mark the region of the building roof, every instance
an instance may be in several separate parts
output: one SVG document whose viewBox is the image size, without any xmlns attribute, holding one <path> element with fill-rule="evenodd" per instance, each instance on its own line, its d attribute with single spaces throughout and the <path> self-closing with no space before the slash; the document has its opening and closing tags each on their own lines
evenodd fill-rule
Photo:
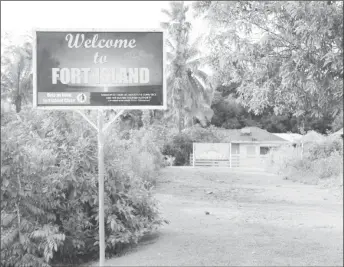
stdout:
<svg viewBox="0 0 344 267">
<path fill-rule="evenodd" d="M 264 143 L 273 142 L 284 143 L 288 142 L 288 141 L 284 139 L 257 127 L 246 127 L 242 129 L 226 129 L 222 130 L 222 133 L 225 137 L 225 141 L 232 142 L 260 142 Z"/>
<path fill-rule="evenodd" d="M 343 128 L 333 133 L 332 135 L 343 135 Z"/>
<path fill-rule="evenodd" d="M 297 143 L 301 140 L 302 136 L 301 134 L 293 133 L 272 133 L 275 135 L 279 137 L 292 143 Z"/>
<path fill-rule="evenodd" d="M 328 136 L 330 139 L 334 139 L 343 138 L 343 128 L 333 133 Z"/>
<path fill-rule="evenodd" d="M 308 143 L 312 142 L 323 141 L 325 140 L 325 136 L 324 136 L 321 134 L 314 131 L 309 131 L 305 136 L 304 134 L 300 140 L 303 143 Z"/>
</svg>

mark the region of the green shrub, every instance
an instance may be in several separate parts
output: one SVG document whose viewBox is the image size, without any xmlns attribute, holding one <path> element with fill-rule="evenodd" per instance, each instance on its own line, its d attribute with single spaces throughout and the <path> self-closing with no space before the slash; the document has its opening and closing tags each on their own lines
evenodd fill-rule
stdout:
<svg viewBox="0 0 344 267">
<path fill-rule="evenodd" d="M 193 141 L 186 134 L 182 133 L 173 137 L 171 141 L 164 146 L 163 150 L 163 154 L 166 155 L 170 156 L 175 158 L 174 163 L 177 166 L 181 166 L 188 165 L 189 163 L 189 156 L 192 152 L 193 144 L 192 146 Z"/>
<path fill-rule="evenodd" d="M 328 138 L 324 140 L 326 141 L 320 142 L 315 142 L 305 146 L 305 157 L 312 161 L 323 158 L 328 157 L 330 157 L 331 154 L 335 152 L 339 153 L 343 153 L 343 141 L 338 138 L 339 139 L 330 139 Z"/>
<path fill-rule="evenodd" d="M 220 132 L 217 127 L 212 127 L 204 128 L 198 125 L 185 129 L 182 133 L 173 135 L 167 142 L 164 146 L 162 152 L 164 155 L 169 156 L 175 158 L 174 164 L 177 166 L 190 165 L 189 158 L 192 151 L 194 142 L 205 142 L 212 143 L 221 142 L 221 137 Z"/>
<path fill-rule="evenodd" d="M 98 199 L 97 146 L 95 131 L 77 115 L 68 112 L 54 111 L 35 111 L 27 109 L 17 117 L 13 114 L 7 114 L 8 119 L 1 127 L 1 234 L 1 266 L 48 266 L 56 264 L 72 264 L 84 262 L 98 257 Z M 151 145 L 145 148 L 146 154 L 141 154 L 140 169 L 132 168 L 138 164 L 130 159 L 133 147 L 140 147 L 141 143 L 132 140 L 119 142 L 111 142 L 111 136 L 106 140 L 105 159 L 105 195 L 106 251 L 107 257 L 116 254 L 126 245 L 135 244 L 145 233 L 164 223 L 160 217 L 149 186 L 139 172 L 143 169 L 151 168 L 150 164 L 156 160 Z M 150 161 L 146 160 L 150 154 Z"/>
<path fill-rule="evenodd" d="M 332 139 L 328 138 L 321 142 L 316 142 L 305 144 L 304 147 L 303 157 L 301 157 L 301 148 L 293 148 L 292 146 L 282 147 L 276 151 L 269 152 L 266 169 L 281 174 L 290 179 L 308 183 L 317 184 L 322 180 L 329 180 L 329 179 L 337 181 L 338 185 L 342 184 L 343 180 L 342 176 L 343 174 L 343 141 L 340 139 Z"/>
<path fill-rule="evenodd" d="M 112 158 L 118 159 L 117 163 L 120 168 L 124 168 L 128 171 L 132 171 L 137 175 L 141 177 L 144 181 L 154 185 L 159 174 L 159 170 L 164 166 L 164 158 L 162 154 L 158 143 L 160 132 L 153 128 L 149 127 L 150 128 L 142 128 L 138 130 L 131 130 L 128 134 L 126 139 L 122 139 L 116 134 L 111 135 L 107 138 L 109 143 L 113 143 L 116 144 L 116 149 L 109 149 L 107 153 L 111 153 Z"/>
<path fill-rule="evenodd" d="M 314 173 L 321 179 L 325 179 L 339 176 L 343 174 L 343 154 L 341 154 L 337 151 L 334 151 L 329 155 L 325 157 L 316 159 L 312 162 Z"/>
</svg>

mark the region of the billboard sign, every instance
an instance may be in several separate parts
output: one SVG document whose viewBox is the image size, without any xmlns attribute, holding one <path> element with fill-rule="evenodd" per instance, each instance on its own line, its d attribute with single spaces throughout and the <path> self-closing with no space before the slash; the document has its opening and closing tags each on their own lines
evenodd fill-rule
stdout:
<svg viewBox="0 0 344 267">
<path fill-rule="evenodd" d="M 35 30 L 34 35 L 35 39 L 33 51 L 34 99 L 34 107 L 46 109 L 166 109 L 166 85 L 164 69 L 165 60 L 164 41 L 164 32 L 160 30 L 123 30 L 95 30 Z"/>
</svg>

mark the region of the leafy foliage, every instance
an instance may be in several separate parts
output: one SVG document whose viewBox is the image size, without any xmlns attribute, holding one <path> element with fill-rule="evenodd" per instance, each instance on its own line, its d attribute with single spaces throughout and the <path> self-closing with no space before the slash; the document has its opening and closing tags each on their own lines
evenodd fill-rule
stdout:
<svg viewBox="0 0 344 267">
<path fill-rule="evenodd" d="M 208 39 L 212 57 L 211 63 L 220 84 L 239 83 L 238 91 L 240 95 L 239 100 L 246 107 L 258 114 L 270 107 L 278 114 L 292 113 L 297 116 L 310 116 L 317 117 L 338 114 L 342 108 L 343 85 L 343 4 L 339 1 L 322 1 L 314 2 L 288 1 L 284 2 L 268 1 L 201 1 L 194 4 L 198 14 L 202 14 L 206 20 L 210 22 L 213 34 Z M 258 40 L 257 35 L 263 36 Z"/>
<path fill-rule="evenodd" d="M 185 134 L 184 133 L 180 133 L 172 138 L 172 140 L 164 146 L 163 150 L 163 154 L 169 156 L 174 157 L 174 165 L 177 166 L 181 166 L 188 165 L 189 163 L 189 159 L 190 153 L 192 153 L 193 142 L 191 138 Z"/>
<path fill-rule="evenodd" d="M 336 186 L 343 186 L 343 140 L 339 138 L 333 139 L 326 137 L 324 141 L 305 144 L 302 158 L 301 156 L 301 147 L 283 147 L 270 153 L 267 165 L 268 169 L 272 169 L 274 171 L 282 174 L 289 179 L 308 183 L 317 184 L 325 180 L 331 180 L 335 181 Z"/>
<path fill-rule="evenodd" d="M 34 111 L 26 109 L 19 114 L 7 113 L 7 121 L 2 121 L 1 138 L 2 152 L 1 159 L 1 200 L 1 233 L 1 265 L 6 266 L 49 266 L 53 264 L 62 264 L 75 263 L 90 260 L 98 254 L 98 219 L 97 150 L 95 133 L 91 127 L 82 120 L 76 119 L 77 114 L 57 111 L 47 112 Z M 130 154 L 124 150 L 121 154 L 116 153 L 121 146 L 112 142 L 106 149 L 105 203 L 106 223 L 106 255 L 110 256 L 119 252 L 124 246 L 136 243 L 146 232 L 150 231 L 163 222 L 159 215 L 155 201 L 151 194 L 151 187 L 141 176 L 141 169 L 132 170 L 135 164 L 142 166 L 143 159 L 134 162 L 126 160 L 123 168 L 119 168 L 118 161 L 129 158 Z M 154 159 L 154 148 L 147 144 L 145 153 Z M 138 146 L 137 139 L 133 139 L 127 146 L 129 151 Z"/>
<path fill-rule="evenodd" d="M 125 138 L 121 139 L 117 134 L 110 135 L 108 138 L 108 142 L 116 144 L 116 150 L 107 148 L 108 153 L 112 153 L 110 158 L 117 158 L 116 166 L 126 172 L 132 172 L 136 175 L 141 177 L 143 181 L 154 185 L 160 169 L 163 165 L 163 156 L 161 152 L 164 140 L 165 133 L 169 130 L 161 126 L 153 125 L 151 126 L 143 127 L 139 129 L 133 129 L 126 133 Z"/>
<path fill-rule="evenodd" d="M 344 123 L 343 115 L 343 111 L 341 111 L 334 119 L 331 126 L 333 131 L 337 131 L 343 128 L 343 121 Z"/>
<path fill-rule="evenodd" d="M 189 157 L 192 152 L 193 146 L 193 142 L 221 142 L 223 137 L 216 127 L 212 127 L 204 128 L 199 125 L 196 125 L 185 130 L 184 129 L 182 133 L 174 135 L 171 138 L 165 145 L 163 148 L 163 154 L 168 156 L 175 157 L 174 164 L 177 166 L 190 165 Z"/>
<path fill-rule="evenodd" d="M 213 113 L 210 107 L 213 89 L 212 88 L 208 76 L 201 68 L 204 63 L 204 58 L 201 57 L 198 48 L 198 41 L 190 45 L 190 36 L 191 24 L 186 17 L 189 7 L 182 1 L 172 1 L 170 4 L 170 10 L 162 10 L 168 17 L 168 22 L 161 23 L 162 27 L 168 32 L 168 39 L 166 43 L 168 49 L 167 56 L 168 94 L 169 104 L 172 109 L 172 117 L 174 116 L 173 111 L 177 112 L 179 133 L 187 122 L 192 123 L 194 117 L 205 124 L 211 117 Z"/>
<path fill-rule="evenodd" d="M 274 133 L 297 132 L 302 128 L 306 131 L 313 130 L 324 134 L 328 131 L 333 128 L 334 123 L 332 123 L 333 119 L 331 116 L 327 115 L 320 118 L 316 118 L 309 116 L 297 117 L 292 115 L 292 113 L 288 113 L 277 115 L 274 112 L 272 108 L 266 108 L 261 114 L 257 115 L 248 111 L 248 108 L 243 107 L 238 101 L 235 86 L 232 90 L 228 86 L 218 88 L 217 91 L 218 95 L 213 102 L 212 107 L 214 111 L 214 116 L 212 117 L 211 124 L 217 127 L 229 129 L 238 129 L 246 127 L 255 126 Z M 340 129 L 340 117 L 337 118 L 338 124 L 337 128 Z M 227 91 L 233 91 L 228 95 Z"/>
<path fill-rule="evenodd" d="M 32 64 L 32 38 L 26 35 L 25 41 L 19 45 L 11 43 L 9 36 L 2 36 L 2 44 L 4 40 L 5 45 L 4 46 L 4 50 L 1 57 L 1 99 L 10 99 L 13 104 L 15 104 L 17 112 L 20 112 L 22 105 L 23 100 L 25 104 L 31 103 L 32 95 L 32 72 L 31 68 Z"/>
</svg>

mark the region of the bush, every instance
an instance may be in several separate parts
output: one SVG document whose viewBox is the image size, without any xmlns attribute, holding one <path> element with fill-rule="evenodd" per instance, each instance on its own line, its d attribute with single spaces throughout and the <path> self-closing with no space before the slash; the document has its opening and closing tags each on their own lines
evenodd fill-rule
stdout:
<svg viewBox="0 0 344 267">
<path fill-rule="evenodd" d="M 142 128 L 138 130 L 132 130 L 126 135 L 126 139 L 121 139 L 116 133 L 108 137 L 108 142 L 116 144 L 116 149 L 109 149 L 108 153 L 111 153 L 112 157 L 118 159 L 117 163 L 120 168 L 124 168 L 127 171 L 133 171 L 136 175 L 140 176 L 143 180 L 151 185 L 154 185 L 159 174 L 159 170 L 165 165 L 164 161 L 164 157 L 161 152 L 159 145 L 160 135 L 160 131 L 152 127 L 147 128 Z"/>
<path fill-rule="evenodd" d="M 1 266 L 48 266 L 56 264 L 73 264 L 88 261 L 98 257 L 98 198 L 97 147 L 95 131 L 77 115 L 59 111 L 35 111 L 27 109 L 17 117 L 13 114 L 7 114 L 8 118 L 1 126 L 1 200 Z M 140 237 L 164 222 L 160 217 L 150 188 L 139 173 L 143 169 L 151 170 L 151 163 L 157 161 L 152 145 L 147 145 L 145 155 L 141 154 L 141 160 L 133 162 L 130 158 L 130 154 L 135 146 L 140 148 L 141 144 L 135 141 L 111 142 L 111 136 L 106 140 L 105 159 L 105 193 L 106 255 L 110 256 L 119 252 L 124 246 L 137 243 Z M 139 149 L 138 156 L 143 151 Z"/>
<path fill-rule="evenodd" d="M 321 179 L 325 179 L 339 176 L 343 174 L 343 155 L 341 155 L 337 150 L 326 157 L 320 158 L 312 162 L 314 173 Z"/>
<path fill-rule="evenodd" d="M 332 139 L 328 138 L 321 142 L 315 142 L 305 146 L 305 157 L 312 161 L 323 158 L 330 157 L 332 153 L 336 152 L 339 153 L 343 153 L 343 141 L 340 139 Z"/>
<path fill-rule="evenodd" d="M 186 129 L 181 133 L 176 134 L 171 137 L 164 146 L 162 152 L 164 155 L 169 156 L 175 158 L 174 165 L 179 166 L 190 165 L 189 158 L 191 153 L 193 149 L 193 142 L 205 142 L 212 143 L 221 142 L 221 137 L 220 133 L 216 127 L 212 127 L 204 128 L 198 125 Z"/>
<path fill-rule="evenodd" d="M 323 180 L 335 180 L 339 186 L 343 184 L 343 141 L 340 139 L 332 139 L 328 138 L 323 141 L 310 143 L 304 145 L 304 151 L 302 159 L 301 156 L 301 148 L 286 147 L 282 147 L 276 151 L 273 151 L 269 154 L 266 166 L 268 170 L 281 174 L 290 179 L 308 183 L 317 184 Z"/>
<path fill-rule="evenodd" d="M 172 141 L 166 144 L 163 149 L 163 154 L 169 156 L 173 157 L 175 158 L 174 163 L 176 166 L 181 166 L 188 165 L 189 163 L 189 156 L 191 152 L 192 154 L 193 144 L 193 140 L 185 134 L 182 133 L 177 135 L 173 137 Z"/>
</svg>

